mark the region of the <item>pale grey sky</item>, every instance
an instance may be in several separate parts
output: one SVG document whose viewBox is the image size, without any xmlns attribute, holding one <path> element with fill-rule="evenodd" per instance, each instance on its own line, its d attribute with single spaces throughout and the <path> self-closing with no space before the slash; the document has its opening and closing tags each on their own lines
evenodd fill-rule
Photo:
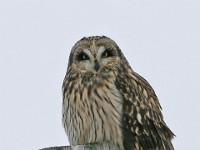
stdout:
<svg viewBox="0 0 200 150">
<path fill-rule="evenodd" d="M 196 0 L 170 0 L 166 1 L 154 0 L 135 1 L 103 0 L 25 0 L 1 0 L 0 3 L 0 112 L 0 150 L 34 150 L 50 146 L 59 146 L 68 144 L 67 138 L 63 129 L 61 121 L 61 112 L 62 100 L 61 87 L 67 65 L 69 53 L 74 43 L 84 36 L 99 35 L 105 35 L 110 37 L 118 43 L 134 70 L 147 79 L 151 84 L 155 90 L 160 100 L 163 110 L 165 121 L 177 136 L 173 141 L 176 150 L 199 150 L 200 120 L 200 52 L 200 1 Z"/>
</svg>

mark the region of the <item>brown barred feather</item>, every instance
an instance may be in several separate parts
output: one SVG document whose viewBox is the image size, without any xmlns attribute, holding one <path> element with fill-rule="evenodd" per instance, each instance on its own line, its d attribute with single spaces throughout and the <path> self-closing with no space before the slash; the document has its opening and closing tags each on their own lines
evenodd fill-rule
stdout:
<svg viewBox="0 0 200 150">
<path fill-rule="evenodd" d="M 136 149 L 165 149 L 169 150 L 173 149 L 173 144 L 172 146 L 171 140 L 174 135 L 172 131 L 168 128 L 163 119 L 163 116 L 161 112 L 161 107 L 159 103 L 158 99 L 154 91 L 148 82 L 142 77 L 133 71 L 132 70 L 129 65 L 123 65 L 127 63 L 122 62 L 116 69 L 117 75 L 115 84 L 120 91 L 124 100 L 123 111 L 125 128 L 125 132 L 132 133 L 132 137 L 131 141 L 129 137 L 125 138 L 125 148 L 127 144 L 133 142 L 132 147 Z M 131 149 L 128 146 L 127 149 Z"/>
</svg>

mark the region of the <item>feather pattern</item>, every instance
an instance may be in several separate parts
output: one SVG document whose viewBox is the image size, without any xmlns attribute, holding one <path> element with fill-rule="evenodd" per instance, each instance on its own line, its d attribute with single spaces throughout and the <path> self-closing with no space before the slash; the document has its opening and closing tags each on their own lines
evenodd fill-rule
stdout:
<svg viewBox="0 0 200 150">
<path fill-rule="evenodd" d="M 79 77 L 74 80 L 68 80 L 69 78 L 71 79 L 70 75 L 74 76 L 73 73 L 71 75 L 72 70 L 70 70 L 69 76 L 66 76 L 66 79 L 63 85 L 64 100 L 63 103 L 63 123 L 67 133 L 69 137 L 69 140 L 72 145 L 78 145 L 87 143 L 102 142 L 102 141 L 107 142 L 112 142 L 116 144 L 122 143 L 121 136 L 122 138 L 122 132 L 121 128 L 122 124 L 122 117 L 121 119 L 122 109 L 123 105 L 122 98 L 114 83 L 114 74 L 110 71 L 106 74 L 102 74 L 98 75 L 98 77 L 92 74 L 90 75 L 81 77 L 81 74 L 78 74 Z"/>
<path fill-rule="evenodd" d="M 174 135 L 172 131 L 169 129 L 163 119 L 163 116 L 161 112 L 161 107 L 159 103 L 158 99 L 154 91 L 149 83 L 142 77 L 132 70 L 128 63 L 123 62 L 116 68 L 116 81 L 115 83 L 121 94 L 124 102 L 123 105 L 123 119 L 125 139 L 124 140 L 125 144 L 124 144 L 127 149 L 139 149 L 143 150 L 144 149 L 159 149 L 157 150 L 163 149 L 172 150 L 173 148 L 171 141 Z M 131 143 L 133 144 L 126 144 Z"/>
</svg>

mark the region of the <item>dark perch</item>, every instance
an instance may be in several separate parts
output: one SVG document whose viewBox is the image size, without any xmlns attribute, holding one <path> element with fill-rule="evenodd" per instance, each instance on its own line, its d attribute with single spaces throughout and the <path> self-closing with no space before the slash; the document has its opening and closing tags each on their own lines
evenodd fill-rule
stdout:
<svg viewBox="0 0 200 150">
<path fill-rule="evenodd" d="M 97 143 L 99 144 L 94 144 L 82 146 L 79 146 L 81 147 L 75 150 L 119 150 L 120 150 L 118 146 L 108 143 Z M 63 146 L 59 147 L 52 147 L 41 149 L 39 150 L 74 150 L 69 146 Z M 83 148 L 84 146 L 84 149 Z"/>
</svg>

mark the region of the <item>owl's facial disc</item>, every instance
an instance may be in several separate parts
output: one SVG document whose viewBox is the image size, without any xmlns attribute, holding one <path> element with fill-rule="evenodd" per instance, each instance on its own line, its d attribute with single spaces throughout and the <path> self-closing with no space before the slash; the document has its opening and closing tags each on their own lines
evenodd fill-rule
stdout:
<svg viewBox="0 0 200 150">
<path fill-rule="evenodd" d="M 116 61 L 116 54 L 115 50 L 110 49 L 103 47 L 105 46 L 101 46 L 99 47 L 94 47 L 86 48 L 78 51 L 76 55 L 76 64 L 78 68 L 79 68 L 81 72 L 88 72 L 88 71 L 96 74 L 97 73 L 101 71 L 101 69 L 113 62 L 115 59 Z"/>
</svg>

